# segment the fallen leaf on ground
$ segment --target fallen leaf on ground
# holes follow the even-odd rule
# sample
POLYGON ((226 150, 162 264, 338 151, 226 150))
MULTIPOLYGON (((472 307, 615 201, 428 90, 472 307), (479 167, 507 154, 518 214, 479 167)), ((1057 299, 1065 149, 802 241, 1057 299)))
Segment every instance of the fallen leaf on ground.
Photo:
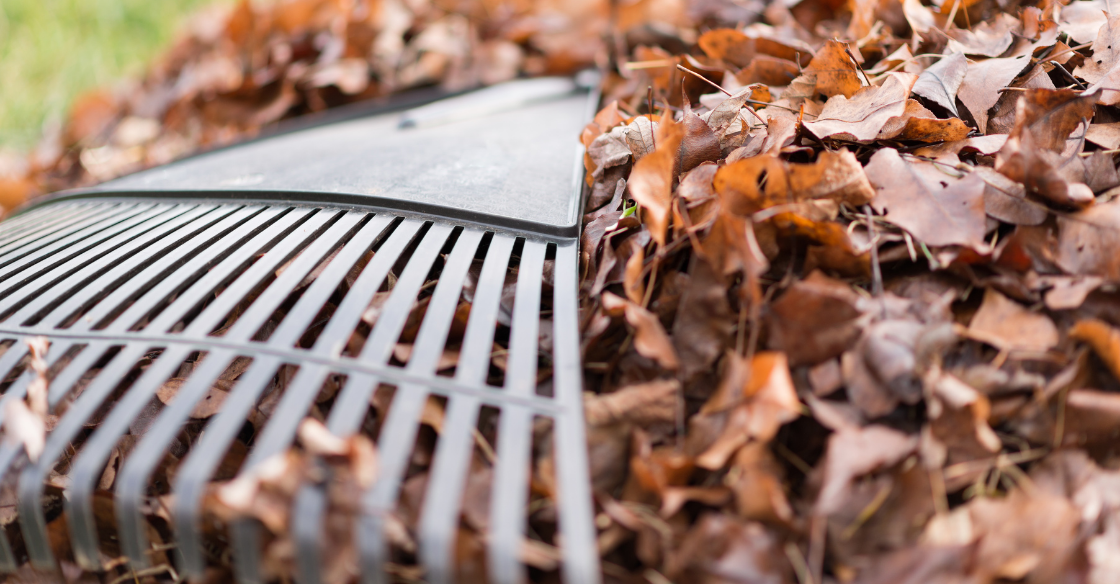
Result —
POLYGON ((994 345, 1001 349, 1040 352, 1045 352, 1059 343, 1059 331, 1047 315, 1031 311, 994 290, 988 289, 985 293, 981 306, 969 325, 970 334, 994 345))
POLYGON ((905 114, 907 99, 916 80, 915 76, 902 73, 891 73, 881 86, 872 86, 860 89, 849 98, 843 95, 838 95, 830 98, 819 116, 813 121, 803 123, 805 128, 819 138, 829 138, 856 141, 868 141, 876 139, 885 124, 892 118, 899 117, 905 114))
POLYGON ((889 221, 904 228, 917 238, 929 245, 960 245, 979 250, 985 249, 984 181, 979 177, 971 175, 959 180, 947 177, 931 164, 905 160, 893 149, 883 149, 875 153, 865 169, 872 184, 878 191, 871 205, 889 221))
POLYGON ((921 73, 912 88, 912 92, 931 101, 944 108, 953 114, 958 115, 956 104, 956 96, 965 79, 968 67, 967 58, 961 53, 953 53, 944 57, 921 73))

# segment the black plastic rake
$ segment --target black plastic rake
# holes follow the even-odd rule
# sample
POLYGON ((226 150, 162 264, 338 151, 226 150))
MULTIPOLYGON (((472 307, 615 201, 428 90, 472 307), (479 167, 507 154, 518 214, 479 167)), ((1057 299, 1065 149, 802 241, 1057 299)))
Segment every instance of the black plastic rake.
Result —
MULTIPOLYGON (((135 570, 148 566, 147 509, 154 475, 200 402, 234 362, 251 360, 180 463, 169 490, 176 565, 186 576, 201 577, 209 561, 201 543, 203 496, 224 458, 281 370, 295 372, 250 446, 241 474, 288 448, 326 381, 341 385, 324 423, 339 437, 360 432, 374 391, 382 384, 396 389, 378 437, 378 479, 362 496, 355 534, 363 581, 384 582, 390 553, 385 524, 396 510, 427 397, 446 397, 446 410, 416 528, 417 554, 428 582, 453 581, 455 540, 480 411, 498 412, 487 547, 488 575, 495 582, 523 582, 522 546, 528 535, 529 469, 536 419, 550 419, 556 471, 561 572, 566 582, 597 582, 599 577, 582 412, 577 299, 579 217, 582 203, 575 138, 588 115, 591 97, 569 79, 538 79, 482 90, 396 115, 382 115, 291 133, 205 155, 84 190, 51 196, 0 224, 0 367, 4 387, 0 407, 25 396, 32 380, 26 338, 50 338, 50 408, 67 404, 37 460, 28 461, 21 445, 0 443, 0 483, 16 488, 19 526, 31 563, 53 569, 47 515, 64 509, 75 560, 86 569, 100 570, 104 529, 95 520, 95 492, 104 469, 125 434, 139 437, 117 472, 113 487, 118 543, 135 570), (470 292, 471 307, 453 376, 436 373, 460 297, 470 292), (405 366, 391 360, 413 306, 434 275, 438 276, 405 366), (509 350, 501 386, 488 384, 492 346, 500 322, 508 325, 509 350), (391 291, 359 350, 346 347, 368 307, 392 279, 391 291), (62 500, 46 495, 46 484, 61 464, 67 468, 62 500), (166 406, 154 397, 161 386, 176 376, 184 380, 166 406), (551 355, 538 355, 538 336, 551 332, 551 355), (512 303, 506 283, 516 273, 512 303), (551 375, 542 375, 537 362, 550 364, 551 375)), ((326 495, 322 484, 303 484, 290 515, 300 582, 320 580, 326 495)), ((260 581, 261 525, 245 518, 229 527, 236 577, 243 582, 260 581)), ((6 536, 0 542, 0 569, 14 571, 20 562, 6 536)))

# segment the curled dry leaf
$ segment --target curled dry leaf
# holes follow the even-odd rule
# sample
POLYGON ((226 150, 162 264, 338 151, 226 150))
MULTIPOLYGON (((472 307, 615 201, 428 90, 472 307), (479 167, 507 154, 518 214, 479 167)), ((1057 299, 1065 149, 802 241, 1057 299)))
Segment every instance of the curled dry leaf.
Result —
POLYGON ((745 87, 725 99, 709 113, 707 123, 711 130, 718 136, 723 136, 733 124, 741 119, 743 107, 753 91, 751 87, 745 87))
POLYGON ((845 43, 829 39, 816 53, 801 75, 790 83, 790 99, 811 99, 819 93, 827 97, 841 95, 847 97, 851 97, 864 86, 856 64, 852 59, 845 43))
POLYGON ((29 367, 34 374, 34 377, 27 386, 27 403, 31 411, 37 415, 45 418, 48 414, 48 364, 46 360, 46 355, 50 345, 50 340, 42 336, 37 336, 26 339, 26 343, 29 349, 30 357, 29 367))
POLYGON ((603 308, 610 314, 624 313, 626 320, 634 330, 634 345, 638 352, 648 358, 655 360, 664 368, 674 370, 679 367, 679 360, 669 337, 656 316, 638 304, 621 298, 610 293, 604 293, 602 302, 603 308))
POLYGON ((988 110, 994 106, 1001 96, 1000 90, 1008 86, 1030 63, 1029 59, 1024 57, 990 59, 969 63, 965 77, 957 96, 967 109, 975 121, 981 133, 987 133, 988 110))
POLYGON ((695 425, 708 425, 718 429, 712 441, 705 445, 696 458, 696 465, 711 470, 721 469, 738 449, 752 440, 765 443, 773 439, 782 425, 796 419, 800 414, 800 403, 796 395, 785 354, 778 352, 762 352, 750 359, 729 355, 725 372, 718 388, 693 420, 695 425))
POLYGON ((932 142, 952 142, 964 140, 971 130, 963 121, 957 118, 940 119, 916 101, 908 99, 905 103, 905 107, 902 115, 896 118, 892 118, 885 123, 878 136, 879 141, 889 139, 907 141, 932 142))
POLYGON ((857 207, 870 201, 875 194, 866 175, 853 154, 846 150, 822 152, 815 162, 805 164, 787 163, 770 154, 763 154, 731 163, 719 169, 713 180, 713 186, 729 210, 744 215, 772 206, 785 203, 825 199, 857 207))
POLYGON ((647 221, 651 224, 650 234, 659 245, 665 245, 669 217, 673 183, 675 178, 673 172, 683 133, 682 124, 666 121, 658 126, 656 134, 656 150, 636 163, 629 179, 629 186, 632 196, 648 215, 647 221))
POLYGON ((7 442, 22 446, 29 459, 34 463, 45 447, 46 433, 46 425, 42 417, 31 410, 24 400, 13 399, 7 401, 4 407, 3 416, 4 438, 7 442))
POLYGON ((918 357, 915 353, 918 341, 925 329, 923 323, 905 319, 887 319, 875 323, 867 328, 857 344, 850 350, 844 353, 841 360, 841 370, 851 403, 870 420, 891 414, 901 402, 914 406, 922 400, 921 382, 917 374, 918 357))
POLYGON ((999 57, 1010 48, 1016 34, 1020 32, 1021 24, 1017 18, 1005 13, 1001 13, 992 21, 984 21, 968 29, 953 28, 948 31, 948 49, 953 52, 976 56, 993 57, 999 57))
POLYGON ((682 120, 683 130, 680 148, 680 161, 679 170, 683 173, 688 171, 705 162, 716 162, 720 157, 721 153, 719 137, 707 124, 692 112, 688 111, 682 120))
POLYGON ((963 53, 952 53, 942 58, 920 74, 912 89, 914 94, 925 98, 942 107, 953 114, 958 115, 956 104, 956 96, 964 81, 968 67, 968 62, 963 53))
POLYGON ((1097 319, 1088 319, 1079 321, 1070 329, 1069 334, 1071 339, 1087 343, 1109 368, 1115 379, 1120 380, 1120 331, 1097 319))
POLYGON ((1110 16, 1100 28, 1091 47, 1093 55, 1074 70, 1074 74, 1090 82, 1087 92, 1100 91, 1100 103, 1104 105, 1115 105, 1120 102, 1120 16, 1110 16))
POLYGON ((890 73, 882 85, 862 88, 849 98, 844 95, 837 95, 830 98, 821 112, 814 121, 804 123, 803 127, 819 138, 829 138, 854 141, 870 141, 876 139, 889 119, 904 116, 911 88, 916 82, 916 76, 904 73, 890 73))
POLYGON ((624 387, 610 393, 584 397, 584 414, 589 426, 605 426, 619 424, 632 424, 643 429, 659 423, 670 423, 675 420, 679 408, 678 403, 680 384, 675 380, 656 380, 647 383, 624 387))

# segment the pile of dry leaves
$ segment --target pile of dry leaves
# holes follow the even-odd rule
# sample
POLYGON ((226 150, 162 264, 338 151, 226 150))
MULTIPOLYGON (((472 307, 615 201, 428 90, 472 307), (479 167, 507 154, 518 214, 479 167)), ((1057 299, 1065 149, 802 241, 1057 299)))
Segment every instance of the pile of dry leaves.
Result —
POLYGON ((450 92, 528 75, 567 74, 592 64, 607 26, 607 8, 595 0, 375 0, 242 0, 230 9, 216 7, 193 18, 174 47, 157 59, 141 80, 90 92, 77 100, 63 125, 46 128, 46 135, 26 160, 0 152, 0 205, 10 209, 36 194, 92 184, 252 136, 281 120, 356 102, 369 103, 409 89, 437 85, 450 92))
MULTIPOLYGON (((6 183, 8 196, 89 183, 251 134, 277 119, 431 83, 460 88, 526 74, 570 71, 602 57, 604 106, 582 133, 589 193, 582 237, 583 351, 589 443, 603 570, 609 582, 824 582, 1120 582, 1120 324, 1120 200, 1120 108, 1120 22, 1105 1, 944 0, 881 0, 762 2, 643 0, 605 4, 297 0, 261 7, 245 2, 224 19, 206 19, 133 90, 84 98, 65 127, 35 153, 26 173, 6 183)), ((307 461, 297 453, 213 491, 213 514, 269 516, 260 506, 285 509, 307 461)), ((300 429, 304 452, 326 456, 340 473, 336 503, 374 479, 375 447, 358 437, 343 442, 310 421, 300 429)), ((551 550, 534 559, 533 576, 552 581, 551 550)), ((493 429, 481 426, 480 444, 493 443, 493 429)), ((423 578, 422 572, 402 566, 401 577, 423 578)))
POLYGON ((770 4, 746 25, 681 28, 673 39, 618 51, 604 86, 604 107, 582 133, 590 195, 583 235, 585 315, 583 343, 592 413, 609 401, 612 417, 590 416, 594 482, 602 512, 600 542, 607 575, 642 574, 648 581, 745 582, 1114 582, 1120 580, 1120 450, 1120 296, 1120 202, 1116 155, 1120 149, 1120 16, 1109 17, 1106 2, 944 2, 855 0, 845 7, 822 0, 770 4), (655 407, 667 383, 679 389, 683 411, 655 407))

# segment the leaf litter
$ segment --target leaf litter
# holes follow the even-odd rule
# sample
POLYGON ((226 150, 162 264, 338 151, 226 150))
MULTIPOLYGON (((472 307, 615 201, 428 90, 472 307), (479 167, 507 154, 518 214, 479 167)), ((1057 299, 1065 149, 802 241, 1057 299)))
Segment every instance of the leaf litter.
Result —
MULTIPOLYGON (((200 23, 130 93, 98 92, 80 100, 65 123, 24 163, 0 165, 5 205, 40 192, 83 185, 252 135, 280 119, 433 83, 456 88, 602 65, 602 108, 583 132, 588 198, 582 238, 581 326, 590 460, 603 576, 610 582, 1113 582, 1120 578, 1120 453, 1115 442, 1120 420, 1120 209, 1116 155, 1120 140, 1117 25, 1105 2, 877 2, 633 2, 578 8, 526 2, 499 14, 482 3, 453 8, 424 2, 369 4, 288 0, 266 8, 249 2, 200 23)), ((335 437, 320 423, 339 382, 327 382, 312 415, 298 429, 300 447, 233 478, 248 445, 238 441, 205 502, 214 519, 256 516, 271 532, 265 560, 273 577, 293 568, 286 516, 299 485, 330 467, 331 583, 352 580, 356 564, 347 521, 355 494, 377 479, 375 431, 335 437)), ((445 404, 430 398, 399 513, 388 523, 396 578, 416 582, 416 509, 409 497, 422 492, 445 404)), ((459 533, 461 580, 480 580, 494 431, 480 420, 459 533)), ((8 400, 3 435, 35 452, 52 421, 38 405, 48 382, 34 348, 26 366, 37 373, 25 400, 8 400)), ((538 533, 556 531, 549 449, 538 449, 531 480, 538 533)), ((523 555, 534 581, 554 581, 562 542, 532 538, 523 555)), ((192 415, 188 445, 245 368, 229 368, 192 415)), ((167 403, 195 365, 190 360, 156 397, 167 403)), ((460 321, 439 366, 453 369, 462 332, 460 321)), ((106 490, 129 449, 124 441, 100 481, 106 490)), ((278 390, 258 403, 254 425, 267 418, 278 390)), ((214 578, 229 577, 228 557, 213 557, 214 578)), ((406 333, 393 354, 406 362, 414 339, 406 333)), ((380 390, 372 400, 379 420, 392 393, 380 390)), ((493 351, 492 374, 501 375, 505 346, 493 351)), ((149 521, 166 529, 166 512, 154 505, 149 521)), ((109 559, 103 580, 126 573, 109 559)), ((292 375, 280 374, 273 385, 282 391, 292 375)), ((465 322, 470 293, 455 318, 465 322)), ((51 480, 64 484, 65 464, 51 480)))

